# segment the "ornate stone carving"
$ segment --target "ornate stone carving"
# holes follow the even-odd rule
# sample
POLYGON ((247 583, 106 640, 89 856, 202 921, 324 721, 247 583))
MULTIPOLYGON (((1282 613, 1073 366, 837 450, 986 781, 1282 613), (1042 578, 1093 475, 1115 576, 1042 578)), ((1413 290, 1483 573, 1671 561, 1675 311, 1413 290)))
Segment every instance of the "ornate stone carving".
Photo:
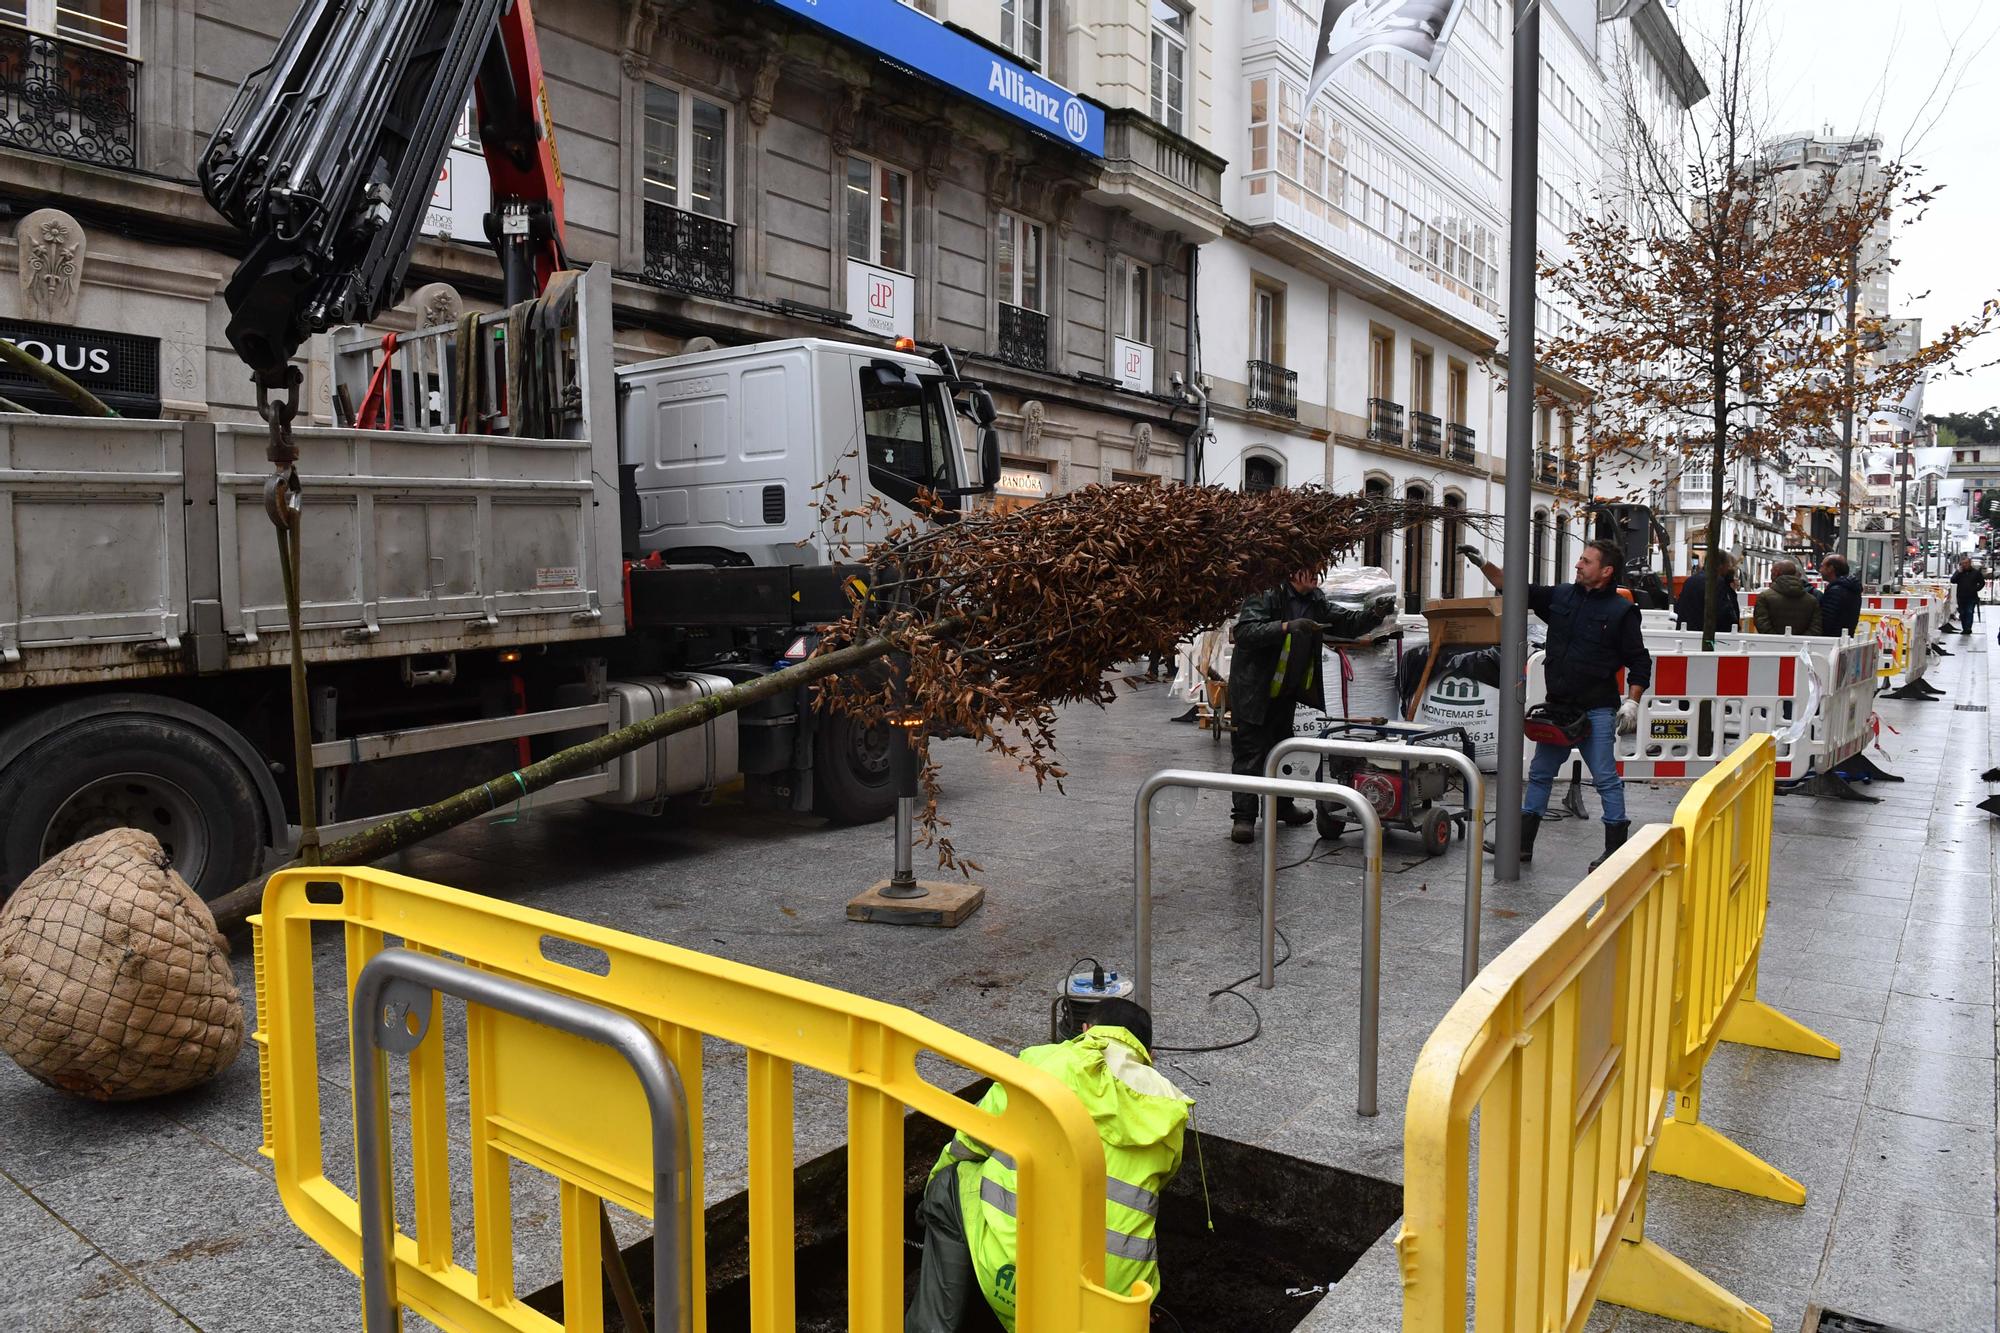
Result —
POLYGON ((463 299, 453 286, 438 281, 419 288, 409 299, 408 304, 415 316, 419 328, 455 323, 464 315, 463 299))
POLYGON ((61 210, 46 207, 29 214, 17 226, 15 235, 19 254, 19 275, 25 307, 31 317, 45 322, 63 324, 73 322, 80 291, 81 276, 87 248, 85 233, 75 219, 61 210))
POLYGON ((840 160, 848 156, 854 144, 854 138, 867 88, 863 83, 845 82, 834 98, 833 117, 829 132, 837 172, 846 170, 840 160))
POLYGON ((1046 427, 1046 410, 1043 404, 1037 400, 1030 400, 1022 405, 1021 447, 1024 454, 1034 455, 1039 453, 1046 427))
POLYGON ((624 42, 620 57, 621 67, 626 77, 635 79, 643 77, 651 66, 651 54, 660 25, 665 17, 665 5, 659 0, 628 0, 624 42))
POLYGON ((1066 238, 1070 233, 1074 221, 1075 207, 1083 188, 1080 183, 1070 180, 1059 180, 1049 185, 1047 193, 1047 204, 1049 212, 1059 235, 1066 238))
POLYGON ((986 198, 993 208, 1005 208, 1011 201, 1022 167, 1010 154, 990 151, 987 155, 986 174, 986 198))
POLYGON ((1153 429, 1151 423, 1140 422, 1135 425, 1133 436, 1132 458, 1135 469, 1144 469, 1148 465, 1153 444, 1153 429))
POLYGON ((762 47, 761 57, 752 79, 752 91, 747 103, 747 113, 756 126, 761 127, 767 123, 774 103, 776 87, 780 76, 783 60, 782 49, 775 41, 762 47))
POLYGON ((176 392, 174 396, 184 400, 191 399, 199 383, 198 370, 195 361, 196 352, 185 343, 174 344, 167 380, 176 392))
POLYGON ((953 131, 948 123, 941 122, 931 126, 923 132, 923 157, 921 171, 926 187, 933 191, 937 190, 948 171, 953 140, 953 131))

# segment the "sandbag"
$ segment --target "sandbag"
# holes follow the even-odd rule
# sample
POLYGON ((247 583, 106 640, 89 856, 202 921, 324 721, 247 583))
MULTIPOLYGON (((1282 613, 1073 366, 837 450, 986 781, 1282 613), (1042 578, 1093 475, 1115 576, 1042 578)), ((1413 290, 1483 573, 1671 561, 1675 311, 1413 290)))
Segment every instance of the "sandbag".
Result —
POLYGON ((59 1090, 97 1101, 131 1100, 173 1092, 203 1082, 231 1064, 241 1046, 245 1015, 223 940, 206 905, 172 869, 158 841, 147 832, 121 827, 68 847, 27 877, 0 911, 0 1047, 35 1078, 59 1090))

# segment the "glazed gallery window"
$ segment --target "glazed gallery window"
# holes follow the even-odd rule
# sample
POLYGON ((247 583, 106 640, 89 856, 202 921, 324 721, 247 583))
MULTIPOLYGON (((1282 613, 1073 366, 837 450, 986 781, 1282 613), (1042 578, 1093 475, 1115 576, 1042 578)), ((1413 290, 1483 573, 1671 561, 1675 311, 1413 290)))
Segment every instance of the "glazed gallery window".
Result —
POLYGON ((1001 0, 1001 45, 1031 67, 1040 70, 1043 60, 1044 20, 1045 0, 1001 0))
POLYGON ((649 83, 645 88, 643 169, 646 201, 717 219, 728 218, 727 169, 729 119, 727 109, 700 96, 669 86, 649 83))
POLYGON ((1188 61, 1188 31, 1190 24, 1188 13, 1172 0, 1152 0, 1150 99, 1152 117, 1174 133, 1186 133, 1186 80, 1188 61))
POLYGON ((847 257, 893 269, 908 271, 907 248, 909 181, 907 174, 859 155, 848 158, 846 178, 847 257))

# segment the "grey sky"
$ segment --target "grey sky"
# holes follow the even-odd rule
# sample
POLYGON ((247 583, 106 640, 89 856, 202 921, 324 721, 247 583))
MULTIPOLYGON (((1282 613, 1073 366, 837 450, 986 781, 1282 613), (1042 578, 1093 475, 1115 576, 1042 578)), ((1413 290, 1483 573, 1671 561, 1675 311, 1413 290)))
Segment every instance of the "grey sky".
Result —
MULTIPOLYGON (((1831 128, 1841 134, 1872 129, 1884 139, 1885 151, 1923 165, 1927 184, 1944 187, 1922 220, 1899 231, 1891 293, 1894 313, 1923 318, 1928 333, 1976 313, 1983 301, 2000 291, 2000 101, 2000 6, 1981 0, 1753 0, 1768 68, 1768 124, 1774 132, 1831 128)), ((1930 414, 2000 405, 2000 366, 1962 377, 1933 378, 1924 407, 1930 414)), ((1690 32, 1718 30, 1731 0, 1679 0, 1679 17, 1690 32)), ((1976 343, 1968 364, 2000 357, 2000 334, 1976 343)))

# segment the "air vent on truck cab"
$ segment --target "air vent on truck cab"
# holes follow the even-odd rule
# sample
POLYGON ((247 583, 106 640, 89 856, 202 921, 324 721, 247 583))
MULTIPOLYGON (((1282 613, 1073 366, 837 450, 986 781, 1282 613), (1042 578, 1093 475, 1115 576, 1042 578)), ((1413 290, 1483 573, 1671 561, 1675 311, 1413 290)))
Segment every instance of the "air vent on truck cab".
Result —
POLYGON ((762 492, 762 510, 764 523, 768 525, 782 525, 785 521, 786 510, 785 501, 785 491, 783 485, 766 485, 762 492))

